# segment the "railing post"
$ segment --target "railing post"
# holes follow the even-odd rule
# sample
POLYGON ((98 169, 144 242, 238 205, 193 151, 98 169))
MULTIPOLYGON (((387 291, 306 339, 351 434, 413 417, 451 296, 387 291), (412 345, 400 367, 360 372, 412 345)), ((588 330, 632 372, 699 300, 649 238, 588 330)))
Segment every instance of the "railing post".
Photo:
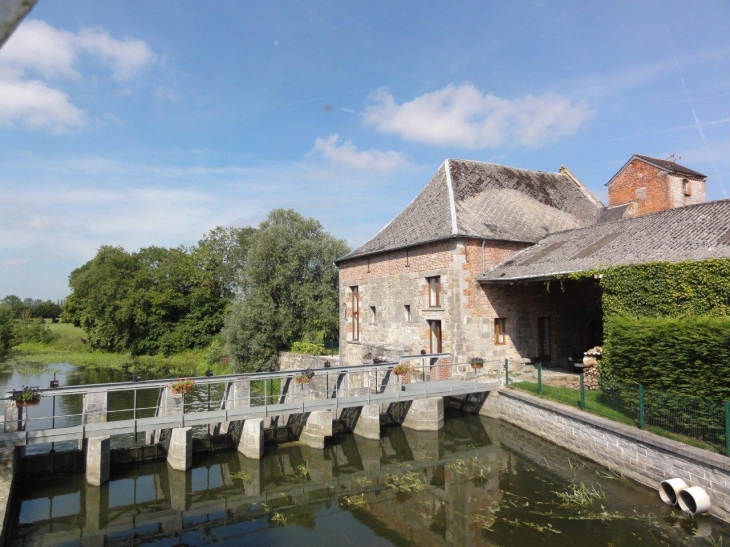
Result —
POLYGON ((507 386, 509 383, 509 359, 507 358, 505 358, 505 385, 507 386))
POLYGON ((726 401, 724 405, 725 429, 726 456, 730 457, 730 401, 726 401))
POLYGON ((640 384, 639 387, 639 428, 643 430, 645 427, 645 415, 644 392, 644 386, 640 384))
POLYGON ((537 387, 537 391, 538 395, 542 395, 542 364, 538 362, 537 367, 537 380, 538 378, 537 387))
POLYGON ((581 409, 585 409, 585 395, 584 376, 584 372, 581 372, 579 376, 580 376, 580 398, 579 405, 581 409))

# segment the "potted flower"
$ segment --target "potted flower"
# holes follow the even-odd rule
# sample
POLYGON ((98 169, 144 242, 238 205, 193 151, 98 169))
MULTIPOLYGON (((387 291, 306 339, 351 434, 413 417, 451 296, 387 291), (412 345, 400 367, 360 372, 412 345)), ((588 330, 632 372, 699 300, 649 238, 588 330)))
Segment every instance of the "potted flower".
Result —
POLYGON ((484 359, 480 357, 473 357, 470 362, 472 368, 475 369, 479 369, 483 368, 484 364, 484 359))
POLYGON ((393 373, 397 376, 399 376, 407 374, 411 372, 412 371, 409 363, 405 362, 401 362, 393 368, 393 373))
POLYGON ((40 388, 37 386, 23 386, 22 390, 13 390, 11 398, 15 401, 17 407, 22 408, 20 407, 34 406, 40 404, 41 397, 40 388))
POLYGON ((302 385, 311 383, 312 379, 313 379, 314 373, 311 368, 307 368, 304 372, 295 376, 294 379, 297 384, 302 385))
POLYGON ((169 386, 173 394, 186 394, 190 392, 193 388, 195 384, 195 380, 184 378, 180 379, 176 382, 171 383, 169 386))

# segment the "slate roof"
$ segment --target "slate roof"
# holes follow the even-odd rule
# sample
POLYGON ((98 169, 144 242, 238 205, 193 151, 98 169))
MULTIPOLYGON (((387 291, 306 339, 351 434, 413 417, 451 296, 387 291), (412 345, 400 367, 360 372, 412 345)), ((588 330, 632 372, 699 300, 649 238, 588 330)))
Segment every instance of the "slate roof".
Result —
POLYGON ((636 158, 653 165, 668 172, 691 177, 707 179, 707 176, 703 174, 678 164, 672 161, 655 158, 646 155, 634 154, 605 185, 607 186, 636 158))
POLYGON ((604 267, 662 261, 674 262, 715 258, 730 258, 730 200, 719 200, 616 221, 550 235, 538 244, 518 253, 484 274, 476 277, 481 282, 496 282, 544 279, 560 274, 583 271, 604 267))
POLYGON ((535 243, 551 233, 595 224, 602 204, 575 178, 563 173, 556 174, 509 167, 483 162, 451 159, 444 162, 424 189, 403 211, 375 236, 356 250, 339 259, 337 263, 359 257, 454 237, 471 237, 486 239, 535 243))

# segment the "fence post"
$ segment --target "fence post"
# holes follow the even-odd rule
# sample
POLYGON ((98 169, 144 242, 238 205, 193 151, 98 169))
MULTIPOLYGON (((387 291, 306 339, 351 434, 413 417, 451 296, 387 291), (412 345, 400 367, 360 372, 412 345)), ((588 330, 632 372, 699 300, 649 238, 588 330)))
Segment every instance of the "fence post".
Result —
POLYGON ((537 376, 538 382, 537 391, 538 395, 542 395, 542 364, 538 362, 537 369, 537 376))
POLYGON ((644 386, 640 384, 639 387, 639 428, 643 430, 645 427, 645 415, 644 392, 644 386))
POLYGON ((507 357, 505 360, 505 386, 508 386, 509 382, 509 360, 507 357))
POLYGON ((724 405, 725 425, 725 433, 726 451, 726 455, 730 458, 730 401, 726 401, 724 405))
POLYGON ((585 408, 585 395, 584 376, 584 372, 581 372, 579 376, 580 380, 580 399, 579 404, 580 408, 584 410, 585 408))

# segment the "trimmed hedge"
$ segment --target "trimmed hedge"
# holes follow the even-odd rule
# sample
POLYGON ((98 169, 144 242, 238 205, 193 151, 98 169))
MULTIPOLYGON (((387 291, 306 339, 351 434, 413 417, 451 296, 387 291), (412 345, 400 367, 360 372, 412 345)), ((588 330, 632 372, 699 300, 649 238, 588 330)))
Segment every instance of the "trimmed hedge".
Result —
POLYGON ((695 316, 681 317, 648 317, 608 316, 606 320, 605 358, 601 368, 602 375, 609 379, 624 383, 643 384, 646 388, 656 389, 721 400, 730 399, 730 317, 695 316))

